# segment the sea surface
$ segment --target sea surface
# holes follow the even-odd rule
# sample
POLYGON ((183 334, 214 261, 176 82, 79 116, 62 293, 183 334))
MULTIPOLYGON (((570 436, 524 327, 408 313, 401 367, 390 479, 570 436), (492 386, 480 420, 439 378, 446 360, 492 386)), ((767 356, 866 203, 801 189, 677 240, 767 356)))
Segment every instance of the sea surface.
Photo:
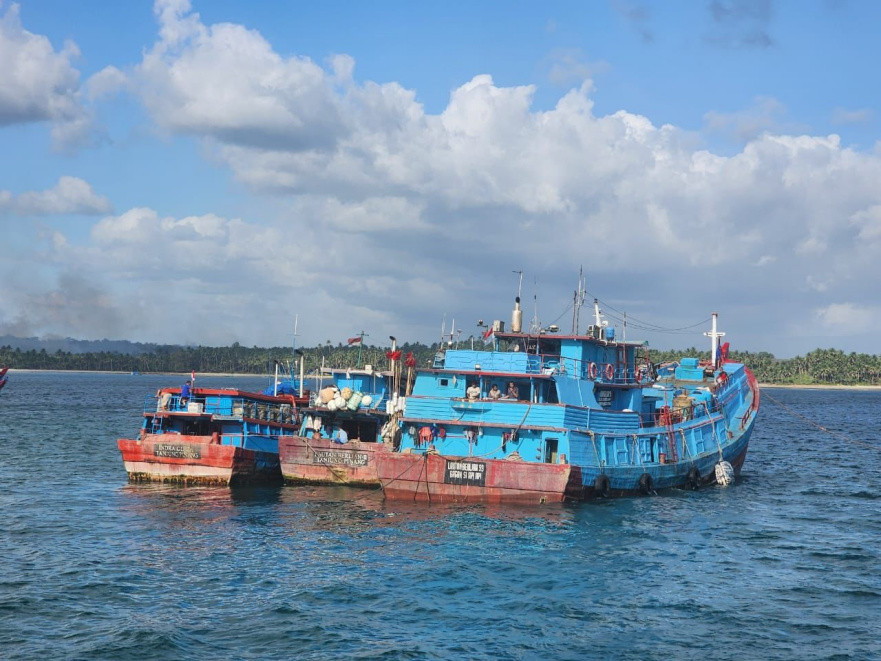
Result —
MULTIPOLYGON (((658 496, 529 509, 480 506, 441 507, 384 502, 381 493, 337 488, 198 488, 128 484, 115 439, 136 434, 145 399, 163 385, 181 385, 183 376, 12 372, 0 403, 0 659, 473 659, 881 659, 881 391, 766 389, 742 476, 734 487, 669 492, 658 496)), ((200 377, 197 385, 263 388, 269 379, 200 377)))

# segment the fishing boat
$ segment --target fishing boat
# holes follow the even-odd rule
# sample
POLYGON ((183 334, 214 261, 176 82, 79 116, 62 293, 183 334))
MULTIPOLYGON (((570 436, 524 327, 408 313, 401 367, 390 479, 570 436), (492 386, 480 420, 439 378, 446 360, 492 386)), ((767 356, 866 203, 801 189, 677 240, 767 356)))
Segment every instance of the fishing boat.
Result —
POLYGON ((299 407, 308 402, 308 395, 301 397, 286 395, 273 396, 233 389, 193 388, 188 392, 179 388, 162 388, 155 395, 146 397, 141 428, 137 438, 117 440, 125 468, 131 481, 152 481, 230 485, 275 482, 281 482, 278 446, 279 437, 297 432, 300 422, 299 407))
POLYGON ((398 419, 403 408, 403 400, 398 397, 400 376, 400 353, 393 348, 389 353, 391 364, 389 371, 379 371, 368 365, 363 369, 323 369, 320 378, 329 384, 317 390, 313 402, 303 410, 303 420, 299 434, 292 436, 283 436, 278 440, 282 475, 286 484, 341 484, 350 486, 380 488, 376 468, 377 453, 389 451, 400 438, 398 419))
POLYGON ((2 367, 0 370, 0 389, 1 391, 8 381, 7 373, 8 371, 8 367, 2 367))
POLYGON ((728 360, 719 347, 715 313, 710 335, 712 360, 705 363, 688 356, 658 372, 648 360, 644 342, 623 341, 603 317, 595 300, 594 323, 581 334, 576 321, 571 334, 564 334, 554 325, 522 331, 522 311, 517 297, 509 331, 499 319, 488 328, 486 338, 491 350, 449 348, 438 353, 430 367, 418 369, 412 391, 406 396, 400 445, 396 451, 376 454, 377 473, 387 498, 442 502, 542 503, 651 493, 667 488, 694 488, 713 482, 730 483, 741 470, 759 405, 759 388, 747 366, 728 360))

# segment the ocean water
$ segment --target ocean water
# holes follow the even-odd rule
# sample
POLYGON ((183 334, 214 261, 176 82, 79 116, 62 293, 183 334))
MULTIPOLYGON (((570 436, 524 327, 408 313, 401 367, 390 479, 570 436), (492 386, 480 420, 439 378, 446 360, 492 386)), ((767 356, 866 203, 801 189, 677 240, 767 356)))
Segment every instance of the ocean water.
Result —
MULTIPOLYGON (((145 397, 161 385, 178 385, 184 377, 14 372, 0 402, 0 658, 145 659, 231 658, 366 659, 881 659, 881 392, 767 389, 743 473, 735 487, 670 492, 659 496, 529 509, 479 506, 443 507, 383 502, 381 493, 332 488, 196 488, 127 484, 115 439, 136 433, 145 397), (793 415, 792 411, 828 428, 826 432, 793 415)), ((204 377, 198 385, 262 387, 267 379, 204 377)))

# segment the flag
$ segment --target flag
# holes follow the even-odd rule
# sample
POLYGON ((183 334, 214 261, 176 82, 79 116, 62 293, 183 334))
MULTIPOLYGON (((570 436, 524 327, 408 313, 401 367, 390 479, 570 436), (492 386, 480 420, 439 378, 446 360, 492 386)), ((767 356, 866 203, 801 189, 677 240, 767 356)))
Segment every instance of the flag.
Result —
POLYGON ((396 351, 387 351, 386 353, 386 357, 390 360, 399 360, 401 357, 402 353, 401 349, 396 351))
POLYGON ((494 339, 494 330, 491 326, 483 335, 483 337, 485 344, 490 344, 494 339))
POLYGON ((356 337, 348 338, 347 343, 349 344, 347 345, 352 345, 361 344, 363 339, 360 335, 356 337))
POLYGON ((196 378, 195 376, 195 372, 196 371, 192 370, 191 375, 191 380, 194 384, 196 378))

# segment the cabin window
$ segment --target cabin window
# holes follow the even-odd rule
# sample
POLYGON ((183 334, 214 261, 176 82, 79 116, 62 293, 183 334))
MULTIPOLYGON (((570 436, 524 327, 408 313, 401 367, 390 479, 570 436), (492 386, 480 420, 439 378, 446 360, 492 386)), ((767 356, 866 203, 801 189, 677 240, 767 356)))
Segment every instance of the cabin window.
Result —
POLYGON ((552 438, 545 439, 545 450, 544 463, 557 463, 558 451, 558 439, 552 438))
POLYGON ((442 386, 448 386, 449 384, 449 379, 445 378, 443 378, 439 380, 439 384, 442 386))
POLYGON ((359 440, 363 442, 377 442, 378 433, 377 422, 372 420, 358 421, 360 420, 349 420, 345 421, 339 421, 338 425, 346 431, 349 440, 359 440))

